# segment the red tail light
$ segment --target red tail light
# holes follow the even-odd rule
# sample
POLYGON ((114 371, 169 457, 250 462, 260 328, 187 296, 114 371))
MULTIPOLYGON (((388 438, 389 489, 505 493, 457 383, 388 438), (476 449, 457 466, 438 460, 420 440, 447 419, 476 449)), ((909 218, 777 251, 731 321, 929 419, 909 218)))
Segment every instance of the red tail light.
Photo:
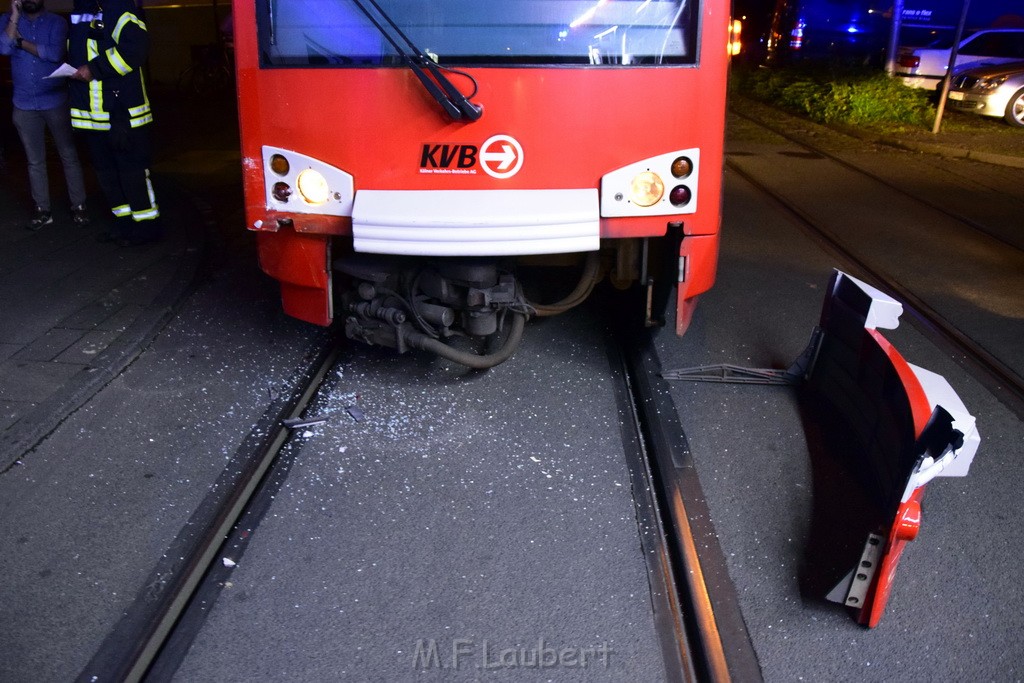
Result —
POLYGON ((920 56, 910 54, 908 55, 903 55, 899 56, 897 62, 899 66, 907 68, 917 68, 920 64, 920 56))

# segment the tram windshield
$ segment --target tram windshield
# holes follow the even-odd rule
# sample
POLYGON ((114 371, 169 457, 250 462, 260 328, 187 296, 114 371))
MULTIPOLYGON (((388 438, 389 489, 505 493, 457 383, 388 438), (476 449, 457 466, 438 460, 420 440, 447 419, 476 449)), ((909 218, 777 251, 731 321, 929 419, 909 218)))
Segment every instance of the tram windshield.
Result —
POLYGON ((257 0, 262 65, 271 66, 352 67, 402 65, 404 60, 396 46, 409 54, 409 42, 440 65, 537 65, 573 65, 622 66, 697 63, 697 0, 431 0, 257 0))

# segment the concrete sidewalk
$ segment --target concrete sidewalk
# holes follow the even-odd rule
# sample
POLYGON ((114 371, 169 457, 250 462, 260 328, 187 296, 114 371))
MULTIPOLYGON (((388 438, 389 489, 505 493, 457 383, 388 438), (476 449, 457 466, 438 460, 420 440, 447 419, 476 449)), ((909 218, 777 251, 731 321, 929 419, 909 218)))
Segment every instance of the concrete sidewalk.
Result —
MULTIPOLYGON (((22 164, 10 164, 0 184, 0 473, 7 469, 137 357, 172 314, 175 306, 188 289, 201 259, 206 211, 181 189, 159 177, 153 178, 167 233, 162 242, 138 247, 123 247, 95 242, 96 235, 111 228, 111 219, 98 193, 90 193, 90 225, 76 228, 62 202, 64 191, 53 192, 54 222, 35 233, 25 229, 30 209, 22 164)), ((60 163, 50 164, 51 181, 62 180, 60 163)))

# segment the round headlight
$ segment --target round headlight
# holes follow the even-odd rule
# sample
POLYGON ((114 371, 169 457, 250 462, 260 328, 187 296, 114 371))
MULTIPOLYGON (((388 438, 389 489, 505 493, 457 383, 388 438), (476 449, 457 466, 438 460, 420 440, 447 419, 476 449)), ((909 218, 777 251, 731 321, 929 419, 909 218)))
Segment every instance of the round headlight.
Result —
POLYGON ((307 203, 317 205, 322 204, 328 201, 330 194, 330 190, 326 180, 321 173, 312 169, 305 169, 298 175, 297 182, 299 191, 303 198, 307 203))
POLYGON ((630 187, 630 197, 632 202, 638 206, 647 207, 652 206, 660 201, 664 194, 665 188, 664 181, 655 173, 650 171, 646 171, 639 174, 632 179, 630 187))

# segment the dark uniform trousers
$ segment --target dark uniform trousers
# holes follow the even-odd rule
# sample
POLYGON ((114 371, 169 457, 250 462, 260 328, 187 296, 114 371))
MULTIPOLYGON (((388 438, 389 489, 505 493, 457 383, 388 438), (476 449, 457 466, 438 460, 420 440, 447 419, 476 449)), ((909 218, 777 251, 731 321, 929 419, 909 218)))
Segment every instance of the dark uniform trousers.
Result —
POLYGON ((161 237, 161 223, 155 210, 157 206, 149 172, 151 157, 151 126, 147 125, 136 128, 115 125, 112 131, 81 131, 88 145, 93 167, 101 187, 117 219, 116 236, 134 240, 155 240, 161 237))

